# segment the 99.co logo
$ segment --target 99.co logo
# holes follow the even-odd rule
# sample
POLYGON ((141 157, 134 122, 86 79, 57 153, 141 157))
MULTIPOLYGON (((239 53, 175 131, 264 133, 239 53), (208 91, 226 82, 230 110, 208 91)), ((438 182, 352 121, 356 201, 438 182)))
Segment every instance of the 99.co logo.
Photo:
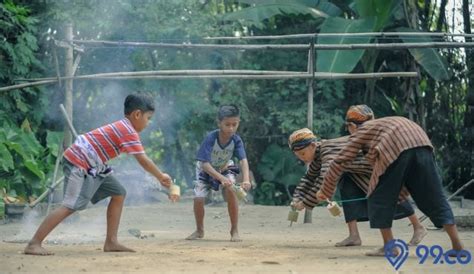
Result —
POLYGON ((462 250, 458 251, 452 249, 445 252, 442 247, 438 245, 434 245, 430 247, 423 245, 419 245, 416 249, 416 256, 420 259, 419 264, 423 264, 429 257, 433 258, 432 264, 443 264, 445 263, 449 265, 458 264, 464 265, 470 263, 472 259, 471 253, 466 250, 462 250))
MULTIPOLYGON (((415 253, 419 260, 419 264, 424 264, 431 256, 432 260, 432 264, 443 264, 452 265, 456 264, 465 265, 470 263, 472 259, 471 253, 467 250, 449 250, 445 252, 441 246, 435 245, 429 247, 425 245, 418 245, 415 253)), ((403 240, 397 239, 387 243, 384 248, 386 258, 393 267, 397 270, 403 265, 408 258, 409 253, 408 246, 403 240)))

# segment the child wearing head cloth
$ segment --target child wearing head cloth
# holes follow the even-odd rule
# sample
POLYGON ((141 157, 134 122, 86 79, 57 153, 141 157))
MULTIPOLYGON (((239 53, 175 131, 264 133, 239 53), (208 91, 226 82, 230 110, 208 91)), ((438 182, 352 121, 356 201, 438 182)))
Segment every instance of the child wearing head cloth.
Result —
POLYGON ((188 240, 194 240, 204 238, 204 210, 205 198, 211 190, 217 190, 221 189, 226 198, 231 225, 231 241, 235 242, 241 241, 238 231, 238 204, 236 193, 231 189, 235 182, 236 173, 242 171, 243 180, 242 186, 245 190, 249 190, 251 186, 249 179, 249 168, 243 141, 236 133, 240 123, 240 116, 239 109, 234 105, 224 105, 219 108, 218 115, 218 129, 211 131, 206 137, 202 143, 197 154, 196 173, 196 178, 194 190, 194 212, 196 223, 196 231, 186 238, 188 240), (234 165, 232 159, 234 157, 238 159, 240 164, 240 170, 234 165))
POLYGON ((357 124, 361 124, 367 121, 375 119, 374 118, 374 114, 371 108, 366 105, 354 105, 349 108, 346 114, 346 122, 352 122, 357 124))
MULTIPOLYGON (((349 136, 325 140, 319 140, 310 129, 304 128, 292 133, 289 138, 289 144, 290 148, 300 160, 309 165, 306 173, 301 179, 293 195, 293 205, 300 210, 305 207, 310 209, 314 207, 318 202, 315 195, 320 188, 322 181, 330 163, 348 142, 349 136)), ((344 200, 362 198, 366 196, 369 180, 372 169, 361 153, 358 157, 341 178, 340 183, 341 198, 344 200)), ((361 239, 358 231, 357 222, 368 221, 367 200, 362 200, 342 204, 345 218, 349 231, 349 236, 341 242, 336 243, 335 247, 356 246, 362 245, 361 239)), ((399 219, 408 217, 414 226, 414 233, 410 243, 412 245, 418 245, 426 234, 425 228, 419 223, 409 202, 405 200, 399 203, 394 219, 399 219)))
MULTIPOLYGON (((388 117, 373 119, 373 114, 366 105, 350 106, 346 116, 346 123, 351 135, 346 144, 333 159, 328 168, 316 197, 321 200, 331 197, 334 193, 337 185, 344 173, 350 171, 355 162, 359 161, 361 151, 373 170, 367 188, 369 220, 371 228, 378 228, 381 232, 384 246, 394 239, 392 232, 392 217, 395 213, 397 208, 397 200, 402 190, 406 188, 421 211, 438 227, 443 227, 450 238, 454 252, 449 256, 456 256, 463 246, 459 238, 452 211, 443 192, 441 180, 433 155, 433 147, 428 137, 421 127, 414 122, 403 117, 388 117)), ((366 253, 366 255, 384 256, 384 249, 382 248, 366 253)))

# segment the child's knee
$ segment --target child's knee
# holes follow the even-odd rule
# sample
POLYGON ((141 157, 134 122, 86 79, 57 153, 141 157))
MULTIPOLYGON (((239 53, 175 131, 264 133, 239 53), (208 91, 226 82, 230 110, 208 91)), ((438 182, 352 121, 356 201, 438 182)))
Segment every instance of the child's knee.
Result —
POLYGON ((235 191, 234 191, 232 186, 226 186, 224 189, 225 194, 227 197, 231 197, 235 196, 236 197, 235 191))
POLYGON ((194 200, 195 203, 204 203, 205 201, 205 197, 195 197, 194 200))
POLYGON ((123 202, 125 199, 125 194, 121 195, 115 195, 111 196, 111 200, 116 201, 123 202))

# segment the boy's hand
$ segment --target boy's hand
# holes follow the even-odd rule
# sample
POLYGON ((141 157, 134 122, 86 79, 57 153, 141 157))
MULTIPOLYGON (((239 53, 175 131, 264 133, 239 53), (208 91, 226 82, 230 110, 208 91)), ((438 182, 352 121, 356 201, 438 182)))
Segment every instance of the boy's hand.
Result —
POLYGON ((243 182, 242 183, 242 187, 245 191, 249 191, 250 190, 252 186, 250 182, 246 181, 245 181, 243 182))
POLYGON ((220 180, 221 183, 224 187, 231 186, 233 183, 230 179, 224 176, 222 176, 222 178, 220 180))
POLYGON ((303 202, 299 200, 295 199, 294 199, 291 204, 292 207, 299 211, 303 210, 304 208, 305 210, 305 206, 303 202))
POLYGON ((179 200, 180 196, 176 195, 171 195, 170 193, 169 198, 169 200, 172 202, 177 202, 179 200))
POLYGON ((294 209, 298 210, 299 211, 305 209, 305 207, 302 201, 295 201, 291 203, 294 209))
POLYGON ((328 199, 329 198, 325 196, 321 191, 320 189, 316 194, 316 198, 320 201, 324 201, 328 199))
POLYGON ((172 178, 167 173, 163 173, 161 177, 159 179, 160 183, 164 186, 168 188, 169 188, 172 183, 172 178))

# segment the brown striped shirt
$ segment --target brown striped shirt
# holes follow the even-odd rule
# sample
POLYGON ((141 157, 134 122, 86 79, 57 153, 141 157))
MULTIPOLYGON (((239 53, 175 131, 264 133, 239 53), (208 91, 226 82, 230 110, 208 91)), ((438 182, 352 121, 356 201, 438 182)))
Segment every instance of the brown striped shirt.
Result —
POLYGON ((365 122, 355 133, 351 135, 347 144, 339 153, 331 163, 322 184, 321 189, 322 193, 327 197, 331 197, 336 189, 336 185, 342 173, 350 168, 352 164, 358 157, 360 150, 362 150, 373 169, 368 188, 367 194, 370 195, 378 184, 379 177, 384 174, 389 165, 395 161, 403 151, 413 148, 426 146, 433 148, 431 142, 426 134, 420 126, 406 118, 402 117, 386 117, 365 122))
MULTIPOLYGON (((315 194, 320 188, 325 174, 329 167, 330 163, 347 144, 350 136, 345 136, 335 139, 323 140, 316 148, 314 160, 310 164, 306 173, 301 179, 299 184, 296 188, 293 196, 295 199, 303 201, 306 207, 313 208, 318 202, 315 194)), ((348 166, 347 173, 351 178, 360 188, 366 192, 372 171, 371 165, 366 160, 362 153, 359 153, 354 161, 348 166)))

